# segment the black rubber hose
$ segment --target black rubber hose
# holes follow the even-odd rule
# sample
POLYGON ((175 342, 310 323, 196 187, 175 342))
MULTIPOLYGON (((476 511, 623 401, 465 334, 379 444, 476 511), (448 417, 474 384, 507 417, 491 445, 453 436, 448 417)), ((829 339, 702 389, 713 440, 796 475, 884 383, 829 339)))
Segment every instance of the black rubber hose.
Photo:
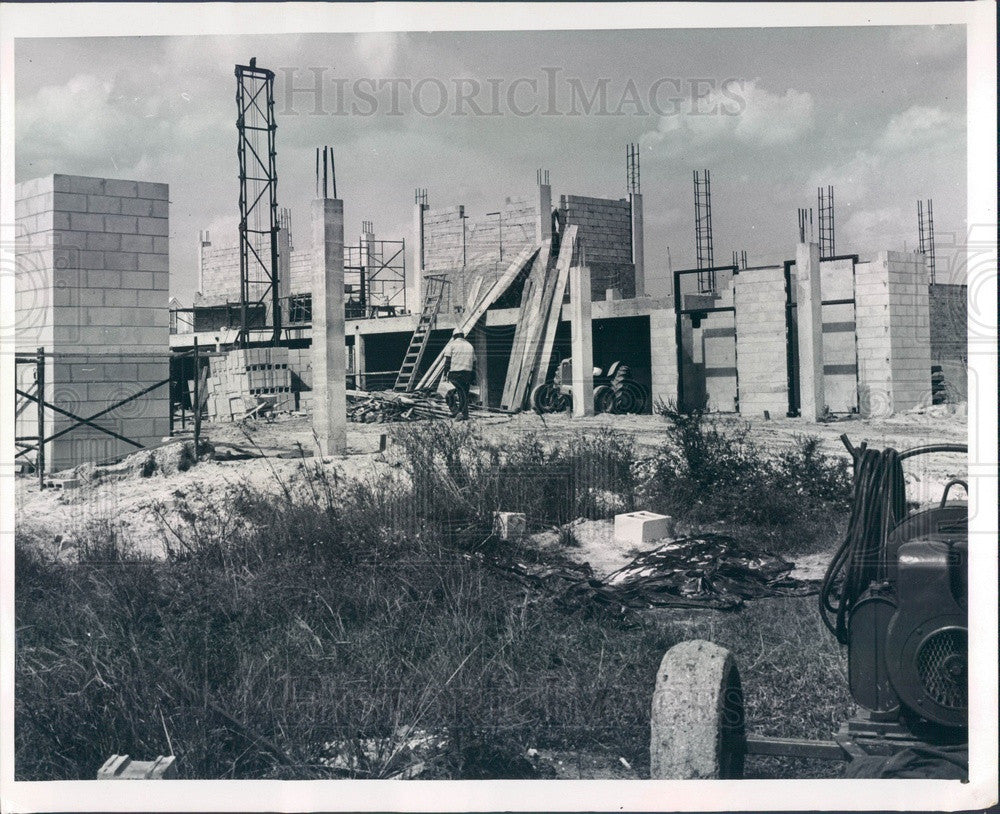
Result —
POLYGON ((899 453, 892 448, 881 450, 865 449, 859 451, 855 458, 854 491, 851 515, 845 539, 833 557, 824 577, 819 597, 820 614, 824 623, 841 644, 847 644, 849 637, 848 625, 851 609, 872 583, 884 581, 887 575, 886 546, 890 532, 905 514, 905 484, 899 453))

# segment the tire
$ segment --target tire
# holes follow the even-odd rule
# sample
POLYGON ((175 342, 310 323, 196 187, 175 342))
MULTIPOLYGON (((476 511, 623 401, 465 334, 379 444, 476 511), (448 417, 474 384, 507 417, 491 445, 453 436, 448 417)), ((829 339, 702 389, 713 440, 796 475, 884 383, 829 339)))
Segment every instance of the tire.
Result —
POLYGON ((731 779, 742 777, 746 749, 742 690, 735 660, 729 651, 707 641, 690 640, 670 648, 662 659, 657 675, 651 713, 650 772, 652 779, 731 779))
POLYGON ((532 389, 529 399, 529 404, 534 411, 539 414, 553 413, 552 404, 554 396, 557 395, 557 390, 553 384, 549 383, 543 383, 532 389))
POLYGON ((594 389, 594 409, 596 414, 611 412, 613 408, 615 399, 615 394, 612 388, 607 385, 600 385, 594 389))

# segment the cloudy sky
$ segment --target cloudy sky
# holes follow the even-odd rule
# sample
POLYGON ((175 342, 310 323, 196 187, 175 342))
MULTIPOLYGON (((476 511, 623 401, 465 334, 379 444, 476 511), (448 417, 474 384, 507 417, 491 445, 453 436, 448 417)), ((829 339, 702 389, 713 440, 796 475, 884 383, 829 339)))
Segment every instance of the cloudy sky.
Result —
POLYGON ((259 65, 275 69, 280 206, 291 207, 296 247, 308 247, 308 202, 314 192, 314 147, 329 143, 337 153, 338 194, 345 199, 348 241, 354 239, 363 219, 372 220, 380 237, 409 240, 414 187, 427 187, 432 207, 463 203, 472 217, 496 210, 506 196, 531 193, 537 168, 549 169, 554 194, 625 196, 625 144, 639 142, 645 207, 647 273, 658 293, 665 290, 668 251, 674 269, 694 266, 692 169, 711 169, 716 262, 728 263, 733 249, 746 249, 751 266, 793 256, 798 206, 816 206, 816 186, 835 185, 838 253, 916 247, 916 199, 933 198, 937 239, 966 229, 965 39, 962 27, 845 28, 447 33, 249 37, 155 37, 18 40, 16 47, 16 169, 18 182, 54 172, 157 181, 171 184, 171 292, 188 302, 194 290, 197 231, 208 228, 217 243, 235 240, 238 200, 234 65, 256 55, 259 65), (288 89, 317 87, 322 95, 288 89))

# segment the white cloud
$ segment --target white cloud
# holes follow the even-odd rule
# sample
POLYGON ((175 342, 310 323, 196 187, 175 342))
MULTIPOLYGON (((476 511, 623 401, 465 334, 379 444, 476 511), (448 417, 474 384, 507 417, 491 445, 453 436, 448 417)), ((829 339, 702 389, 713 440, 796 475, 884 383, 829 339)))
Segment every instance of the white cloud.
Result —
POLYGON ((838 226, 838 244, 849 246, 855 251, 873 251, 881 249, 902 250, 905 244, 910 249, 914 248, 913 243, 915 220, 914 212, 904 211, 900 206, 887 206, 870 209, 864 209, 853 211, 844 223, 838 226))
POLYGON ((386 76, 395 68, 398 56, 406 41, 405 34, 383 32, 356 34, 353 41, 358 56, 372 76, 386 76))
POLYGON ((943 111, 938 108, 915 105, 903 112, 892 117, 878 141, 877 147, 884 150, 899 151, 915 149, 953 141, 956 136, 961 134, 964 124, 956 115, 943 111))
POLYGON ((789 88, 783 92, 771 92, 755 81, 745 82, 734 81, 717 85, 698 101, 695 112, 690 104, 674 115, 660 116, 656 129, 643 134, 641 141, 646 147, 659 147, 671 152, 680 152, 690 146, 715 145, 736 142, 742 146, 751 145, 770 147, 789 145, 797 141, 814 126, 814 100, 809 93, 789 88))
POLYGON ((912 57, 917 63, 935 63, 947 60, 954 56, 963 48, 965 41, 965 27, 958 25, 941 26, 899 27, 892 30, 889 37, 889 41, 893 47, 903 55, 912 57))

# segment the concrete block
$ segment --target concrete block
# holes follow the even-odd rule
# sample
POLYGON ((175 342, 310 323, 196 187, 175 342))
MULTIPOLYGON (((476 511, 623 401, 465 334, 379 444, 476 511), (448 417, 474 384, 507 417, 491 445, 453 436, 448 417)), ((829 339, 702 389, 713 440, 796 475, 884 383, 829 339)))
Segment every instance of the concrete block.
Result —
POLYGON ((127 215, 104 215, 104 231, 108 232, 129 233, 136 233, 138 217, 127 215))
POLYGON ((98 214, 93 214, 81 212, 69 212, 67 224, 66 228, 76 231, 87 231, 100 232, 104 231, 104 220, 105 216, 98 214))
POLYGON ((136 270, 138 266, 138 261, 136 253, 130 252, 105 252, 104 255, 105 268, 111 270, 127 271, 136 270))
POLYGON ((616 542, 635 545, 666 538, 672 536, 674 529, 674 523, 671 517, 646 511, 636 511, 615 516, 614 537, 616 542))
POLYGON ((120 214, 122 210, 122 202, 120 198, 115 196, 99 195, 86 195, 87 207, 87 211, 94 213, 107 214, 120 214))
POLYGON ((139 197, 157 200, 169 200, 169 185, 164 183, 160 183, 138 182, 138 188, 137 193, 139 197))
POLYGON ((138 193, 138 184, 134 181, 115 179, 104 179, 104 190, 106 195, 124 198, 134 198, 138 193))
POLYGON ((136 231, 140 234, 163 236, 168 236, 168 222, 166 218, 143 217, 139 217, 136 231))
POLYGON ((121 240, 122 236, 117 234, 108 234, 101 232, 90 232, 83 234, 69 233, 67 234, 78 238, 82 237, 86 249, 94 251, 117 251, 121 249, 121 240))
POLYGON ((521 539, 525 536, 527 529, 526 514, 518 512, 494 512, 494 532, 501 540, 513 542, 521 539))
POLYGON ((85 194, 105 194, 105 179, 91 177, 56 174, 51 177, 53 191, 85 194))
POLYGON ((162 272, 169 272, 169 260, 168 255, 163 254, 142 253, 138 255, 138 262, 137 267, 139 271, 162 272))

